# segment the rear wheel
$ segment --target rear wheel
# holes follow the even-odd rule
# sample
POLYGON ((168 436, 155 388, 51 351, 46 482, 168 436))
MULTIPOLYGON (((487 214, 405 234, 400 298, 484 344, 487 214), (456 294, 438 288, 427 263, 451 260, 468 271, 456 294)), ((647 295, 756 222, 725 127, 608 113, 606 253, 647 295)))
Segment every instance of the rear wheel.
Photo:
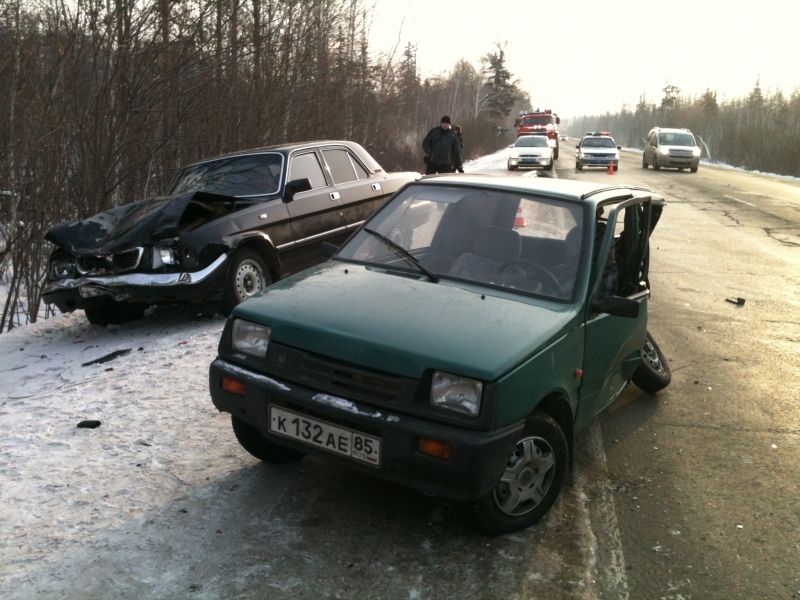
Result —
POLYGON ((649 393, 655 393, 667 387, 671 380, 671 373, 667 361, 659 347, 649 332, 647 332, 645 345, 641 351, 642 359, 640 366, 635 370, 632 376, 632 381, 642 390, 649 393))
POLYGON ((643 152, 642 159, 642 167, 643 169, 647 169, 648 168, 648 164, 646 161, 645 155, 643 152))
POLYGON ((474 503, 475 516, 482 527, 493 533, 506 533, 525 528, 537 522, 546 514, 558 497, 566 476, 569 452, 566 437, 556 421, 546 414, 537 410, 528 417, 523 431, 495 488, 485 496, 474 503))
POLYGON ((140 318, 144 315, 147 305, 143 303, 126 303, 109 300, 102 304, 94 307, 84 309, 87 319, 91 324, 105 326, 111 324, 123 324, 140 318))
POLYGON ((240 303, 268 287, 272 282, 268 268, 262 255, 252 248, 241 248, 234 253, 229 266, 222 304, 222 312, 227 315, 240 303))
POLYGON ((256 458, 265 462, 276 464, 294 461, 304 457, 304 453, 274 443, 266 439, 257 428, 232 415, 232 425, 235 436, 242 447, 249 453, 256 458))

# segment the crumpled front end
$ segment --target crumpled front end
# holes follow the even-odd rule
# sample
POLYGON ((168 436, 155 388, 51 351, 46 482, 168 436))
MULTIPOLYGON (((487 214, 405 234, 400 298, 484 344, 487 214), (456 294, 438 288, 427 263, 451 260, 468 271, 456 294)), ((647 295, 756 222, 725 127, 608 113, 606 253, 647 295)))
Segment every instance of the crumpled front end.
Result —
POLYGON ((197 245, 198 235, 193 235, 193 243, 185 243, 182 234, 196 229, 236 210, 236 198, 198 192, 171 198, 152 198, 100 213, 88 219, 57 225, 49 230, 45 238, 56 246, 49 259, 46 285, 41 298, 47 303, 56 305, 62 312, 88 308, 108 301, 157 303, 216 297, 222 292, 229 248, 219 239, 205 239, 197 245))

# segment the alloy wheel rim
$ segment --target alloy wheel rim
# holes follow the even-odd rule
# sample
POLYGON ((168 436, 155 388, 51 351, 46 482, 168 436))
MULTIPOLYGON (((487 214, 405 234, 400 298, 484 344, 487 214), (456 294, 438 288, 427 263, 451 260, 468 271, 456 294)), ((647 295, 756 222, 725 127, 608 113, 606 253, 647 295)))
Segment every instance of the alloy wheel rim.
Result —
POLYGON ((235 283, 236 294, 239 301, 243 301, 264 289, 264 274, 260 265, 253 260, 247 259, 240 264, 236 272, 235 283))
POLYGON ((517 517, 529 513, 539 505, 549 490, 555 473, 555 454, 550 444, 542 437, 532 436, 519 441, 494 492, 494 500, 498 509, 506 515, 517 517))

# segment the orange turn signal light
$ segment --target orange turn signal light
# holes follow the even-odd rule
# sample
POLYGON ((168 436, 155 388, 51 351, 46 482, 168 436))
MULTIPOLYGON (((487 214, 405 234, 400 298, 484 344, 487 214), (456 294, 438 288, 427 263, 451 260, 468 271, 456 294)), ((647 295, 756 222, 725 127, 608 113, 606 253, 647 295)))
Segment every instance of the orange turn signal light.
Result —
POLYGON ((422 453, 446 460, 450 460, 451 456, 452 448, 450 444, 423 438, 418 438, 417 449, 422 453))
POLYGON ((245 396, 245 384, 236 380, 227 377, 223 377, 222 382, 222 390, 238 395, 245 396))

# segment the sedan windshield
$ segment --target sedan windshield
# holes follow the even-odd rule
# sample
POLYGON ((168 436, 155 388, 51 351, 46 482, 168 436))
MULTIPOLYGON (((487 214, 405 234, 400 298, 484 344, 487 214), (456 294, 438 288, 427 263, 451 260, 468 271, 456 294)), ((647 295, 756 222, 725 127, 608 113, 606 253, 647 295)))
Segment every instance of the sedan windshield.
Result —
POLYGON ((608 137, 590 137, 584 139, 581 145, 583 147, 613 148, 616 147, 613 139, 608 137))
POLYGON ((686 146, 693 147, 696 145, 693 136, 688 133, 659 133, 659 145, 678 146, 686 146))
POLYGON ((240 197, 267 195, 277 193, 280 188, 283 157, 277 152, 233 157, 211 161, 188 167, 180 173, 169 191, 169 195, 179 195, 191 192, 200 191, 229 196, 240 197))
POLYGON ((515 143, 515 147, 548 147, 547 138, 544 136, 533 135, 531 136, 525 136, 519 137, 515 143))
MULTIPOLYGON (((399 193, 392 201, 369 220, 366 226, 408 251, 437 278, 459 280, 520 293, 565 300, 572 298, 582 265, 584 220, 582 205, 513 192, 453 186, 416 184, 399 193)), ((337 254, 337 258, 379 267, 395 272, 402 271, 420 280, 425 277, 381 239, 361 229, 337 254)))

